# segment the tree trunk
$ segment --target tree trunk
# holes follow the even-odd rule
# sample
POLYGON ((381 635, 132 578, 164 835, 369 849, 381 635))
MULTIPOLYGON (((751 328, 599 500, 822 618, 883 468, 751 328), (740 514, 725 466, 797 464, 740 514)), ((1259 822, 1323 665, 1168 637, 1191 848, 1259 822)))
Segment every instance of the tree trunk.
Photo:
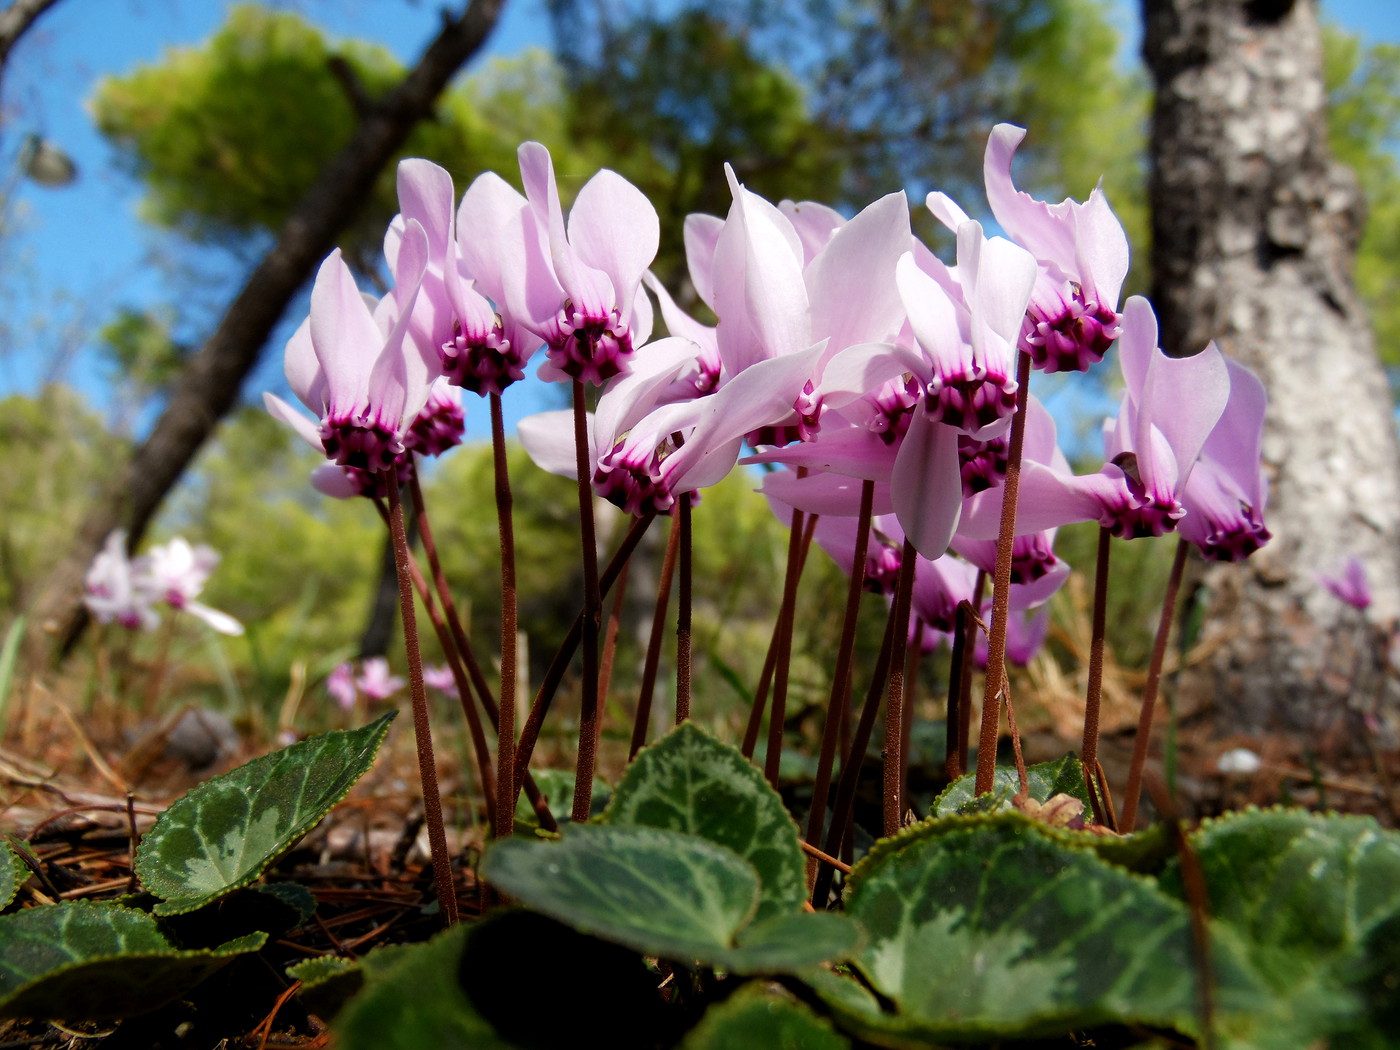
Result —
POLYGON ((1263 450, 1271 491, 1265 519, 1275 538, 1243 566, 1217 566, 1201 573, 1207 592, 1204 658, 1183 675, 1184 700, 1216 701, 1221 724, 1248 730, 1350 733, 1361 721, 1349 712, 1371 712, 1392 730, 1400 721, 1400 700, 1386 654, 1400 604, 1400 469, 1391 396, 1351 274, 1364 209, 1355 179, 1329 156, 1316 0, 1144 0, 1144 56, 1157 86, 1152 129, 1153 295, 1168 353, 1190 353, 1214 337, 1225 352, 1257 371, 1270 395, 1263 450), (1334 572, 1350 554, 1363 558, 1375 602, 1362 614, 1320 587, 1316 574, 1334 572))
POLYGON ((114 469, 112 489, 94 507, 61 560, 45 577, 32 616, 41 629, 30 634, 29 654, 38 661, 68 651, 87 621, 81 599, 84 573, 109 533, 124 527, 133 549, 157 510, 222 417, 236 403, 243 380, 256 364, 266 341, 290 301, 360 206, 379 174, 418 122, 429 116, 438 96, 459 67, 478 50, 495 24, 504 0, 473 0, 459 16, 444 17, 442 30, 401 84, 367 111, 351 143, 329 164, 287 222, 278 239, 230 305, 212 336, 190 360, 175 383, 167 406, 144 443, 124 468, 114 469))

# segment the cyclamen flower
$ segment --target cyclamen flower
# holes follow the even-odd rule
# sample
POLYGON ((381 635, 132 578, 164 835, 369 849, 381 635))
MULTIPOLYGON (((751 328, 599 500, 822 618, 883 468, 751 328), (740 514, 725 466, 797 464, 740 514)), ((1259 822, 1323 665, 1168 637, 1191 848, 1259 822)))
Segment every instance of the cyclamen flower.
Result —
POLYGON ((1352 555, 1345 560, 1337 574, 1316 573, 1315 578, 1327 591, 1340 600, 1358 610, 1363 611, 1369 607, 1372 601, 1372 597, 1366 575, 1365 565, 1359 557, 1352 555))
POLYGON ((394 693, 403 688, 406 683, 403 678, 391 675, 387 659, 381 656, 374 656, 363 660, 361 675, 354 682, 367 699, 381 701, 389 699, 394 693))
POLYGON ((236 619, 195 600, 220 559, 218 554, 208 545, 193 546, 178 536, 167 544, 154 547, 142 558, 137 560, 136 568, 141 585, 175 609, 185 611, 198 618, 218 632, 234 636, 244 634, 244 628, 236 619))
POLYGON ((1229 360, 1230 394, 1224 412, 1206 440, 1200 458, 1180 494, 1187 513, 1179 525, 1180 536, 1197 547, 1205 558, 1216 561, 1242 561, 1272 538, 1262 519, 1268 492, 1262 472, 1261 443, 1267 399, 1263 385, 1248 368, 1229 360))
POLYGON ((336 666, 326 678, 325 685, 328 694, 343 709, 348 711, 354 707, 357 694, 353 665, 347 660, 336 666))
POLYGON ((510 317, 546 343, 547 360, 538 374, 550 382, 574 379, 598 385, 622 371, 627 357, 651 335, 652 309, 640 282, 659 245, 659 222, 654 208, 641 192, 612 170, 603 169, 581 188, 566 224, 549 153, 541 143, 527 142, 518 149, 525 200, 496 175, 481 176, 468 191, 457 216, 460 242, 468 266, 510 317))
MULTIPOLYGON (((1021 332, 1020 344, 1035 366, 1049 372, 1064 370, 1084 371, 1102 357, 1120 333, 1117 301, 1128 269, 1129 249, 1125 232, 1097 186, 1084 204, 1070 199, 1052 206, 1016 189, 1010 172, 1013 155, 1027 132, 1011 124, 999 124, 992 130, 984 157, 984 176, 987 196, 995 218, 1007 235, 1037 258, 1039 268, 1021 332)), ((937 218, 955 232, 968 217, 943 193, 930 193, 926 203, 937 218)))
POLYGON ((396 260, 396 288, 371 311, 337 249, 322 264, 313 287, 310 317, 286 345, 285 364, 287 379, 298 398, 320 418, 317 427, 273 394, 263 395, 269 412, 290 425, 309 442, 341 466, 374 473, 397 468, 405 447, 408 426, 427 401, 439 367, 406 338, 427 261, 428 237, 417 220, 408 221, 396 260))
POLYGON ((141 585, 133 564, 127 557, 125 531, 118 530, 111 533, 90 567, 85 578, 84 604, 100 623, 117 622, 129 629, 151 630, 160 622, 154 607, 157 598, 141 585))

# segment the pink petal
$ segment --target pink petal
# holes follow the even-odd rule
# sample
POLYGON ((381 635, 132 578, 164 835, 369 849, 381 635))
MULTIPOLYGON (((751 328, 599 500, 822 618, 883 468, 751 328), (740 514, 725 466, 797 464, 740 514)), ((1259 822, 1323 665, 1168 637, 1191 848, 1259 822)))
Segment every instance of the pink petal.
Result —
POLYGON ((910 543, 925 557, 934 558, 943 555, 958 524, 962 506, 962 489, 958 455, 958 431, 952 427, 932 421, 925 412, 915 411, 896 458, 891 481, 891 488, 895 511, 910 543))

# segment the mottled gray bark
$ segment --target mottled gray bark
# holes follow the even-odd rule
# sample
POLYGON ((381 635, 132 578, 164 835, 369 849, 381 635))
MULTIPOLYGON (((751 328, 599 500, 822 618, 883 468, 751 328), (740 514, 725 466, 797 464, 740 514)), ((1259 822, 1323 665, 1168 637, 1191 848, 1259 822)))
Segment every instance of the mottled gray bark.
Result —
POLYGON ((1400 720, 1400 703, 1385 649, 1400 606, 1400 464, 1390 392, 1351 276, 1364 207, 1355 180, 1328 153, 1316 0, 1144 0, 1144 54, 1157 86, 1152 132, 1153 292, 1167 352, 1192 352, 1214 337, 1227 353, 1258 372, 1270 395, 1263 453, 1272 487, 1266 519, 1275 539, 1245 565, 1213 568, 1201 576, 1208 589, 1207 656, 1182 677, 1188 695, 1214 702, 1224 726, 1321 732, 1360 724, 1348 711, 1376 711, 1391 728, 1400 720), (1364 558, 1375 600, 1364 616, 1321 589, 1314 574, 1336 569, 1349 554, 1364 558))
POLYGON ((284 227, 278 239, 234 299, 215 330, 177 378, 166 409, 130 462, 114 468, 111 492, 94 507, 60 561, 44 580, 32 616, 41 629, 31 634, 29 654, 38 659, 69 648, 86 622, 80 594, 85 570, 112 529, 124 528, 133 547, 176 482, 225 414, 236 403, 243 380, 252 369, 286 307, 365 198, 379 174, 418 122, 429 116, 440 93, 462 64, 478 50, 494 25, 505 0, 473 0, 459 16, 444 16, 442 30, 401 84, 366 112, 351 143, 328 165, 284 227))

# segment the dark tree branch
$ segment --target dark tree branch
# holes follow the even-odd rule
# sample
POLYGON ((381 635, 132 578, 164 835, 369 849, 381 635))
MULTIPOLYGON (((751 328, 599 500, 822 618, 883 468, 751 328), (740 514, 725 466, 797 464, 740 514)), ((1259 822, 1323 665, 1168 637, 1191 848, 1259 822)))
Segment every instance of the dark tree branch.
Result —
POLYGON ((289 218, 278 239, 229 306, 214 333, 186 365, 173 388, 167 408, 125 469, 114 473, 115 491, 93 508, 64 557, 46 579, 35 607, 35 620, 42 628, 31 641, 33 656, 66 652, 81 633, 86 617, 80 598, 84 572, 112 529, 125 527, 133 548, 165 498, 218 423, 237 401, 242 382, 257 363, 264 345, 286 307, 370 191, 377 177, 417 124, 430 115, 436 100, 456 71, 480 48, 496 22, 505 0, 473 0, 459 16, 444 19, 443 29, 405 79, 367 113, 352 140, 328 165, 289 218))
POLYGON ((10 53, 18 41, 32 26, 39 17, 56 4, 59 0, 15 0, 0 13, 0 74, 2 74, 10 53))

